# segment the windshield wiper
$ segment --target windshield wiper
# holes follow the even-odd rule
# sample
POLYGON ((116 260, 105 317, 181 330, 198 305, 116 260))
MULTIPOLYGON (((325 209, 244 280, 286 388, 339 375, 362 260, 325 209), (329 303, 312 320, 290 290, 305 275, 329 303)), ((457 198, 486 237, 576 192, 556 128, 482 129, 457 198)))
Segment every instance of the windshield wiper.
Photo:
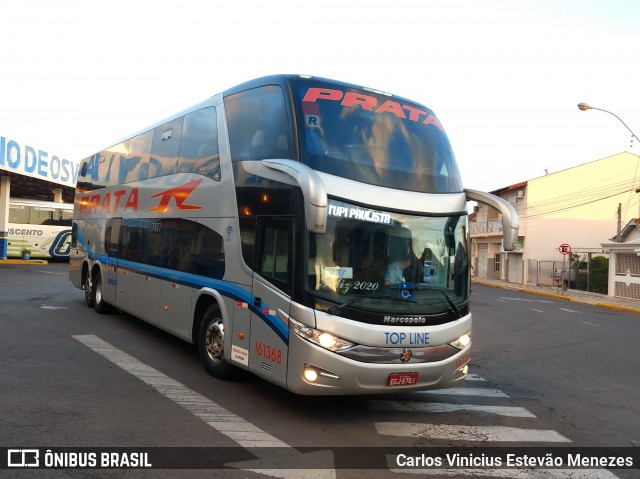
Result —
POLYGON ((338 305, 334 305, 330 307, 327 311, 329 314, 334 315, 344 308, 351 305, 364 299, 388 299, 398 301, 417 303, 413 300, 404 299, 400 298, 396 298, 386 295, 382 295, 370 296, 364 295, 351 298, 343 303, 338 305))
POLYGON ((458 319, 462 317, 462 314, 460 310, 455 304, 451 298, 443 289, 440 289, 436 291, 440 291, 442 293, 446 300, 449 304, 456 315, 458 319))

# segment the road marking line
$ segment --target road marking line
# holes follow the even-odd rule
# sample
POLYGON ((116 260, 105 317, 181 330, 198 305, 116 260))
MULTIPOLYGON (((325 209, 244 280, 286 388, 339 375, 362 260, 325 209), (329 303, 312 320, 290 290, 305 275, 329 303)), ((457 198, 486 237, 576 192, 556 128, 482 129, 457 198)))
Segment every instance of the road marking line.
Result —
POLYGON ((244 448, 257 447, 291 447, 257 427, 215 403, 206 397, 194 391, 106 342, 94 335, 79 335, 72 337, 132 375, 155 389, 163 395, 175 402, 218 431, 244 448))
POLYGON ((486 382, 486 379, 476 374, 471 373, 466 376, 465 381, 476 382, 486 382))
POLYGON ((599 327, 602 325, 597 324, 584 321, 581 323, 597 327, 599 327))
POLYGON ((581 313, 578 311, 567 308, 558 308, 561 310, 566 311, 564 312, 577 313, 581 313))
POLYGON ((441 395, 450 395, 467 396, 503 398, 508 398, 509 396, 503 392, 497 389, 473 388, 458 387, 458 388, 439 389, 433 390, 417 391, 416 394, 441 395))
POLYGON ((512 297, 501 297, 501 299, 509 301, 516 301, 531 302, 535 302, 536 300, 526 298, 512 297))
POLYGON ((376 422, 375 426, 378 433, 382 435, 392 436, 415 437, 455 441, 505 442, 570 442, 572 441, 553 430, 544 430, 526 429, 502 426, 475 426, 453 425, 441 425, 417 423, 389 422, 376 422))
MULTIPOLYGON (((72 336, 80 342, 178 404, 219 432, 244 448, 292 448, 290 446, 196 392, 93 335, 72 336)), ((226 465, 235 468, 283 479, 296 479, 300 477, 306 477, 318 479, 336 479, 335 469, 271 469, 266 466, 262 457, 257 459, 226 465)), ((299 454, 298 462, 313 459, 309 454, 322 457, 324 464, 333 459, 331 452, 319 451, 315 453, 299 454)), ((292 454, 298 454, 294 448, 292 454)))
POLYGON ((380 411, 413 412, 436 413, 445 413, 463 411, 486 413, 491 414, 510 417, 518 417, 535 418, 536 416, 526 409, 521 407, 495 406, 465 404, 433 403, 380 400, 369 400, 368 403, 373 410, 380 411))
POLYGON ((541 313, 545 312, 543 310, 539 310, 537 309, 531 308, 531 310, 537 312, 541 313))

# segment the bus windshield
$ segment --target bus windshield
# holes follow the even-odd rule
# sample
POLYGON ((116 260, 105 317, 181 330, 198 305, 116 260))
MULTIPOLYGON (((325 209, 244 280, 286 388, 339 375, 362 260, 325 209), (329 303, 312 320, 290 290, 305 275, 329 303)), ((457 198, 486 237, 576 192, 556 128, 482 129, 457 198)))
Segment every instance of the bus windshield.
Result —
POLYGON ((458 169, 448 138, 436 116, 426 107, 387 95, 366 90, 359 90, 332 83, 301 79, 293 82, 301 161, 316 170, 370 184, 411 191, 434 193, 462 192, 462 186, 458 169))
POLYGON ((372 210, 343 202, 330 200, 326 234, 309 233, 307 247, 307 272, 309 293, 343 307, 347 306, 368 311, 426 315, 442 313, 466 304, 469 299, 469 259, 466 242, 467 215, 444 216, 419 216, 372 210))

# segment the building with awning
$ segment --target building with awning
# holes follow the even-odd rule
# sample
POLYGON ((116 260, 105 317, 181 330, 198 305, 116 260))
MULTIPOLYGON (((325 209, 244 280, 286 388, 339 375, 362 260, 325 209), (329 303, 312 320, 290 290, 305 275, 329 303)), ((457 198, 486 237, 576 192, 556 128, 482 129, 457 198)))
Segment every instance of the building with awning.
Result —
MULTIPOLYGON (((0 259, 7 258, 9 248, 10 226, 10 199, 31 200, 38 202, 52 202, 72 205, 78 173, 78 163, 58 154, 43 149, 38 145, 22 142, 9 137, 0 136, 0 259)), ((37 208, 46 215, 53 216, 56 209, 41 203, 32 203, 33 208, 37 208)), ((21 228, 22 231, 30 231, 36 228, 21 228)), ((55 223, 58 219, 53 217, 49 219, 55 223)), ((42 247, 44 252, 45 244, 37 247, 42 247)), ((56 244, 51 244, 52 249, 56 244)))

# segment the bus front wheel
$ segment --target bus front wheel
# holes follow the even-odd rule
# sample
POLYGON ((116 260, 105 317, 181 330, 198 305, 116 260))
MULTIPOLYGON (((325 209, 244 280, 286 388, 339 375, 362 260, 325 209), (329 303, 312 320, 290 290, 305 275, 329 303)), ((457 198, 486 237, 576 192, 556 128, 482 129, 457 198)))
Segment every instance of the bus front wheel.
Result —
POLYGON ((225 379, 230 377, 234 368, 224 357, 224 325, 218 308, 214 305, 208 307, 203 316, 200 326, 198 340, 198 345, 199 355, 207 372, 212 375, 221 379, 225 379))

